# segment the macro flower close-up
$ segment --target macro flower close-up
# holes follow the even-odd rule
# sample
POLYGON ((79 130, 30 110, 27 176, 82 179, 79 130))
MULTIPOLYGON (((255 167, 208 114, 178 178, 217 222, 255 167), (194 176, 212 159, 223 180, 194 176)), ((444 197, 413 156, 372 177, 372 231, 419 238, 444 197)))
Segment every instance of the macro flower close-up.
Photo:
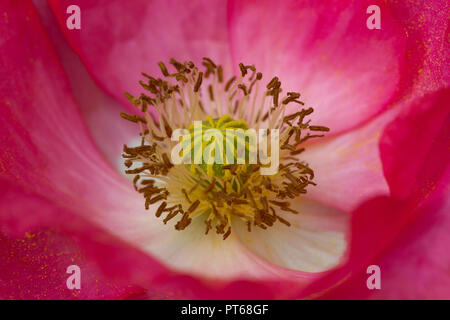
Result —
POLYGON ((0 13, 0 299, 444 299, 450 299, 449 202, 450 119, 448 1, 366 1, 170 0, 90 1, 43 0, 25 1, 1 0, 0 13))

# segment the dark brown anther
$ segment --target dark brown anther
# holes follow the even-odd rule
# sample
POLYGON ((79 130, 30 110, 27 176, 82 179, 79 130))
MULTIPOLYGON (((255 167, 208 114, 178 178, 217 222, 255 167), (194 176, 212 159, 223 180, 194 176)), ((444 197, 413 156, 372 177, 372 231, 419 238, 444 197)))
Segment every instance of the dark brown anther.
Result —
POLYGON ((260 199, 263 206, 263 209, 265 213, 268 213, 269 204, 268 203, 267 197, 263 196, 265 197, 261 197, 261 199, 260 199))
POLYGON ((272 93, 273 97, 273 102, 275 107, 278 107, 279 103, 278 104, 279 94, 281 90, 279 89, 273 89, 273 95, 272 93))
POLYGON ((186 69, 184 65, 173 58, 170 59, 170 64, 171 64, 175 67, 178 72, 184 72, 186 69))
MULTIPOLYGON (((281 103, 285 105, 291 102, 294 102, 299 104, 304 105, 304 102, 298 100, 296 95, 292 95, 287 97, 282 101, 283 102, 281 103)), ((298 96, 300 96, 299 93, 298 96)))
POLYGON ((327 127, 323 126, 308 126, 309 130, 314 131, 318 131, 327 132, 331 130, 327 127))
POLYGON ((236 79, 236 77, 234 76, 228 80, 225 86, 225 90, 226 92, 228 91, 232 84, 236 79))
POLYGON ((211 101, 214 101, 214 96, 213 89, 212 85, 209 85, 208 88, 209 96, 211 101))
POLYGON ((243 93, 245 96, 248 95, 247 89, 245 85, 243 84, 239 84, 238 87, 240 89, 244 92, 243 93))
POLYGON ((147 104, 151 105, 155 105, 155 100, 151 98, 144 94, 141 94, 139 99, 146 102, 147 104))
POLYGON ((261 223, 259 224, 256 225, 264 230, 268 229, 267 228, 264 224, 261 223))
POLYGON ((152 138, 158 141, 164 141, 165 138, 163 137, 158 136, 154 133, 153 129, 151 132, 151 136, 154 137, 152 138))
POLYGON ((164 122, 164 127, 166 134, 167 137, 170 138, 171 138, 173 132, 171 127, 169 126, 168 122, 163 115, 162 117, 163 122, 162 120, 163 124, 164 122))
POLYGON ((301 129, 300 129, 297 127, 294 128, 295 134, 295 140, 298 144, 298 141, 300 141, 301 135, 301 129))
POLYGON ((293 146, 286 143, 284 144, 280 147, 280 149, 285 150, 297 151, 295 150, 297 149, 293 146))
POLYGON ((188 207, 187 213, 190 214, 196 210, 200 203, 199 199, 198 201, 197 199, 194 203, 193 202, 189 208, 188 207))
POLYGON ((138 181, 140 177, 139 175, 136 175, 133 180, 133 184, 136 191, 138 190, 138 188, 136 184, 138 181))
POLYGON ((289 222, 277 215, 276 214, 276 218, 282 223, 289 227, 290 226, 292 225, 289 223, 289 222))
POLYGON ((135 174, 140 173, 146 170, 151 168, 151 167, 147 165, 143 165, 142 167, 134 169, 126 170, 125 173, 128 174, 135 174))
POLYGON ((225 224, 220 224, 222 225, 216 225, 216 233, 219 234, 223 234, 225 233, 224 228, 225 228, 225 224))
POLYGON ((229 236, 231 233, 231 227, 229 227, 227 231, 223 236, 223 240, 224 240, 229 237, 229 236))
POLYGON ((123 112, 121 112, 120 115, 122 118, 131 122, 136 123, 141 122, 145 124, 147 123, 147 120, 144 118, 140 116, 136 115, 130 115, 123 112))
POLYGON ((165 194, 161 194, 153 198, 148 200, 149 204, 153 204, 159 201, 164 200, 165 200, 167 196, 165 194))
POLYGON ((147 113, 148 107, 147 102, 146 100, 142 100, 141 111, 145 113, 146 111, 147 113))
POLYGON ((221 83, 223 82, 223 69, 221 65, 219 65, 217 69, 218 82, 221 83))
POLYGON ((206 228, 205 235, 207 235, 210 229, 212 229, 211 221, 209 220, 205 220, 206 228))
POLYGON ((159 218, 163 212, 167 205, 167 204, 165 201, 161 203, 157 210, 155 214, 156 217, 159 218))
POLYGON ((309 115, 309 114, 313 113, 314 109, 311 107, 309 108, 304 110, 305 115, 309 115))
POLYGON ((296 92, 287 92, 287 94, 288 96, 296 99, 300 97, 301 96, 300 93, 296 92))
POLYGON ((203 60, 212 67, 215 68, 217 67, 213 61, 209 58, 208 57, 204 57, 203 60))
POLYGON ((295 210, 289 207, 281 207, 280 209, 284 211, 290 212, 296 214, 297 214, 299 213, 295 210))
POLYGON ((226 219, 219 213, 215 205, 213 204, 215 203, 211 203, 212 211, 215 217, 219 219, 222 223, 226 223, 226 219))
POLYGON ((141 80, 140 82, 139 80, 139 83, 144 89, 149 90, 150 90, 150 86, 148 84, 141 80))
POLYGON ((301 173, 307 174, 309 175, 311 180, 314 178, 314 171, 305 164, 299 163, 298 162, 294 164, 297 168, 301 170, 301 173))
POLYGON ((216 182, 216 178, 213 177, 213 178, 210 184, 206 190, 203 192, 206 194, 213 190, 213 189, 215 186, 216 182))
MULTIPOLYGON (((288 135, 283 143, 284 144, 288 144, 289 141, 293 134, 295 130, 295 129, 291 127, 288 132, 288 135)), ((288 121, 283 121, 286 122, 288 121)))
POLYGON ((297 113, 294 113, 284 117, 283 119, 283 123, 284 122, 288 124, 290 124, 290 121, 295 119, 297 117, 301 115, 303 113, 299 112, 295 112, 297 113))
POLYGON ((198 92, 200 87, 202 83, 203 76, 203 72, 200 72, 196 81, 194 88, 194 92, 198 92))
POLYGON ((150 80, 157 80, 155 78, 151 76, 144 72, 141 72, 141 75, 149 79, 150 80))
POLYGON ((172 168, 173 166, 173 164, 171 163, 169 158, 167 154, 165 153, 163 153, 162 156, 163 161, 167 168, 172 168))
POLYGON ((275 87, 275 86, 278 82, 279 78, 278 80, 278 77, 274 77, 267 85, 267 89, 271 89, 271 88, 275 87))
POLYGON ((179 213, 181 212, 178 210, 175 211, 170 213, 169 213, 163 221, 164 224, 168 224, 166 223, 173 218, 179 213))
POLYGON ((127 99, 128 100, 134 105, 138 107, 140 106, 140 99, 137 98, 130 94, 131 93, 125 92, 124 95, 127 99))
POLYGON ((301 148, 296 150, 291 152, 290 154, 293 155, 297 155, 303 152, 304 150, 305 152, 305 148, 301 148))
POLYGON ((247 73, 247 69, 244 65, 243 63, 239 63, 239 67, 242 75, 242 77, 246 77, 245 76, 247 73))
POLYGON ((169 73, 164 63, 162 62, 158 62, 158 64, 160 68, 163 75, 167 77, 169 76, 169 73))
POLYGON ((178 81, 181 81, 187 83, 188 81, 188 80, 184 74, 183 73, 179 73, 175 75, 175 79, 178 81))
POLYGON ((124 164, 127 168, 132 167, 130 166, 134 163, 132 161, 128 159, 128 160, 125 161, 124 164))

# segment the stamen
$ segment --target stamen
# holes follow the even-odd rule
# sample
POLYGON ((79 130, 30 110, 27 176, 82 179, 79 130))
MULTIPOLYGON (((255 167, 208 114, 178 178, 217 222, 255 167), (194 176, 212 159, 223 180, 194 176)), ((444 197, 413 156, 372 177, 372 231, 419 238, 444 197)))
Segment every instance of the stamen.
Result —
MULTIPOLYGON (((290 207, 290 200, 307 192, 307 186, 314 185, 314 172, 307 163, 299 161, 297 156, 306 149, 298 146, 311 139, 323 136, 330 129, 324 126, 312 125, 304 119, 313 112, 313 108, 302 108, 305 102, 299 101, 300 93, 288 92, 282 97, 281 81, 275 76, 267 83, 265 92, 259 93, 258 86, 264 75, 252 65, 239 64, 240 77, 232 76, 225 82, 224 68, 207 57, 202 60, 204 70, 200 71, 191 60, 183 63, 174 59, 170 59, 170 69, 162 62, 158 63, 163 79, 142 73, 144 79, 139 82, 144 91, 137 98, 126 91, 125 96, 137 109, 136 115, 120 113, 123 119, 138 124, 140 129, 141 145, 134 147, 124 145, 122 154, 127 174, 134 175, 133 184, 136 191, 143 195, 145 208, 149 210, 151 206, 158 205, 154 216, 163 218, 163 224, 176 220, 174 228, 180 231, 186 229, 194 219, 204 218, 206 236, 213 229, 225 240, 232 234, 231 222, 235 220, 245 224, 249 233, 254 226, 264 230, 278 222, 290 227, 288 215, 299 213, 290 207), (255 129, 266 128, 279 130, 280 163, 278 172, 272 175, 262 175, 260 170, 266 166, 260 164, 236 163, 238 146, 242 146, 245 154, 249 152, 248 140, 233 140, 232 145, 236 147, 232 163, 218 164, 194 163, 174 165, 169 157, 176 143, 170 139, 175 129, 187 129, 191 138, 190 155, 195 155, 195 146, 198 142, 202 153, 215 140, 205 141, 195 134, 193 127, 194 121, 200 121, 203 128, 214 128, 224 133, 228 129, 255 129), (297 104, 300 110, 285 116, 286 106, 292 103, 297 104)), ((274 151, 268 146, 266 157, 274 151)), ((231 143, 224 138, 224 144, 231 143)))

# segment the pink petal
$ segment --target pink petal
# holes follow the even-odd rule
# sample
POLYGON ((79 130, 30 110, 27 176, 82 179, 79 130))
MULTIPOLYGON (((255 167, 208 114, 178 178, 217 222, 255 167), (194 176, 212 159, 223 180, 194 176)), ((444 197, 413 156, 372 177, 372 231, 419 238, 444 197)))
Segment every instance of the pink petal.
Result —
POLYGON ((300 2, 290 1, 281 2, 265 1, 231 1, 229 5, 229 19, 231 46, 234 62, 243 62, 247 64, 255 64, 257 68, 261 69, 267 82, 275 75, 280 78, 284 92, 299 91, 305 104, 315 108, 313 121, 329 127, 335 133, 355 127, 382 111, 396 93, 400 75, 405 45, 405 36, 402 30, 397 26, 385 5, 381 4, 382 30, 369 30, 366 26, 366 20, 369 15, 365 13, 367 8, 373 2, 357 1, 304 1, 300 2))
POLYGON ((448 17, 450 13, 450 7, 448 1, 444 0, 420 1, 391 1, 389 3, 389 8, 395 18, 407 32, 408 39, 406 48, 407 52, 404 68, 404 75, 400 84, 400 89, 405 89, 412 86, 416 95, 422 94, 449 86, 450 82, 450 75, 448 66, 450 63, 450 48, 448 45, 448 17))
MULTIPOLYGON (((429 295, 424 289, 414 292, 406 293, 404 289, 413 287, 418 290, 421 284, 426 283, 430 285, 436 282, 440 273, 444 285, 448 280, 446 275, 447 269, 441 267, 448 264, 448 255, 441 243, 446 243, 444 230, 448 224, 447 218, 449 173, 448 168, 449 159, 448 144, 450 137, 448 111, 442 111, 442 107, 448 99, 448 89, 426 96, 410 105, 409 111, 399 115, 384 131, 380 146, 387 179, 393 182, 390 186, 393 193, 397 198, 378 197, 365 202, 353 212, 352 231, 352 242, 348 264, 323 279, 327 285, 334 280, 338 288, 329 292, 330 297, 363 297, 373 293, 377 297, 419 297, 446 296, 449 292, 438 284, 436 293, 429 295), (388 273, 387 286, 392 294, 383 291, 379 293, 369 292, 365 286, 367 275, 361 274, 369 265, 378 263, 386 268, 388 273), (411 279, 416 271, 419 278, 415 285, 411 279), (356 277, 353 281, 346 281, 351 273, 356 277), (404 283, 406 276, 411 280, 408 286, 404 283), (403 175, 403 170, 409 170, 409 176, 403 175), (429 125, 434 122, 436 129, 429 125), (403 271, 406 275, 397 275, 403 271), (412 252, 418 256, 411 256, 412 252), (393 164, 397 165, 395 171, 393 164)), ((321 289, 320 282, 316 282, 306 291, 316 292, 321 289)))
POLYGON ((87 262, 80 253, 79 248, 71 239, 50 231, 44 231, 25 235, 18 239, 0 235, 0 299, 7 299, 118 299, 125 298, 143 291, 136 287, 113 282, 103 276, 95 266, 87 262), (81 270, 81 289, 69 290, 66 285, 66 280, 71 275, 66 273, 67 267, 71 265, 78 265, 81 270))
POLYGON ((370 298, 375 299, 450 299, 450 276, 447 269, 450 264, 450 257, 448 247, 450 240, 448 231, 450 227, 450 201, 450 194, 448 188, 450 180, 450 175, 447 174, 446 182, 440 187, 444 188, 429 199, 418 214, 420 217, 410 225, 406 231, 393 243, 389 252, 375 263, 380 266, 382 274, 382 290, 377 290, 370 292, 370 298))
POLYGON ((396 108, 382 114, 370 122, 356 129, 335 137, 328 138, 323 141, 319 140, 314 144, 306 146, 306 150, 299 155, 299 160, 306 161, 316 174, 314 180, 318 185, 308 187, 308 192, 305 196, 309 198, 346 212, 350 212, 362 202, 376 195, 389 194, 389 189, 384 176, 379 151, 379 140, 385 125, 399 112, 396 108))
MULTIPOLYGON (((117 280, 113 281, 103 276, 97 266, 87 260, 81 252, 79 246, 70 238, 58 232, 49 231, 45 229, 36 229, 35 226, 56 225, 62 221, 61 216, 65 212, 42 197, 26 192, 22 189, 16 187, 0 178, 0 188, 1 192, 0 203, 0 223, 1 227, 0 238, 0 299, 114 299, 125 298, 143 291, 143 290, 117 280), (66 281, 69 276, 66 272, 69 265, 78 265, 81 269, 81 290, 69 290, 66 285, 66 281), (4 230, 8 230, 9 235, 4 234, 4 230), (19 224, 16 217, 20 217, 19 224)), ((69 221, 74 224, 74 218, 69 221)))
POLYGON ((432 145, 438 137, 442 136, 449 125, 449 114, 448 103, 450 99, 450 91, 446 90, 436 94, 430 95, 426 98, 412 104, 394 121, 387 126, 380 141, 380 150, 383 167, 386 177, 393 195, 403 198, 407 197, 417 185, 419 179, 423 170, 423 164, 426 158, 432 156, 441 163, 448 161, 449 153, 447 148, 436 154, 430 154, 432 145))
POLYGON ((367 124, 337 137, 331 138, 306 147, 306 151, 299 156, 300 160, 308 162, 316 174, 315 180, 318 186, 311 186, 308 190, 307 197, 348 212, 353 209, 360 203, 374 196, 383 194, 388 195, 391 191, 394 196, 401 196, 407 194, 414 186, 416 175, 422 164, 423 159, 429 152, 428 146, 442 126, 448 112, 445 107, 448 100, 447 94, 443 93, 438 96, 433 96, 420 103, 410 99, 405 99, 367 124), (410 131, 420 127, 421 129, 415 136, 415 141, 411 145, 410 131), (423 112, 430 109, 430 115, 424 119, 423 112))
POLYGON ((246 224, 238 220, 233 225, 241 240, 246 246, 263 258, 271 263, 287 269, 312 273, 322 272, 333 268, 345 260, 345 254, 349 238, 349 215, 345 213, 332 208, 326 207, 316 202, 298 198, 291 205, 299 214, 287 213, 280 210, 277 214, 289 222, 289 227, 278 221, 266 231, 254 226, 249 233, 246 224))
POLYGON ((129 106, 129 102, 122 95, 126 91, 136 95, 141 91, 138 82, 141 78, 141 72, 157 75, 161 73, 157 65, 158 61, 166 62, 172 57, 182 61, 191 60, 199 64, 206 55, 229 69, 229 52, 227 39, 225 2, 219 0, 211 1, 150 1, 143 0, 133 1, 105 1, 94 3, 87 1, 78 1, 82 14, 82 26, 80 31, 69 31, 66 27, 66 8, 73 2, 65 1, 49 1, 62 29, 70 44, 85 64, 91 75, 106 91, 129 106))
POLYGON ((418 210, 408 213, 418 217, 407 225, 406 229, 398 235, 385 252, 365 265, 362 272, 357 272, 347 281, 326 293, 322 298, 335 299, 448 299, 450 295, 450 278, 448 274, 448 266, 450 262, 447 245, 448 241, 449 215, 449 198, 448 185, 450 176, 447 171, 447 176, 436 191, 424 202, 418 210), (376 265, 380 267, 381 290, 368 290, 366 283, 369 274, 365 273, 368 265, 376 265))
POLYGON ((119 167, 122 162, 120 156, 124 143, 128 143, 137 137, 139 132, 138 128, 134 125, 124 120, 120 117, 120 112, 125 111, 125 107, 120 103, 97 86, 86 70, 79 58, 71 49, 58 25, 57 21, 47 2, 41 1, 35 4, 38 11, 44 28, 55 49, 61 63, 68 77, 72 93, 92 136, 98 147, 109 161, 115 167, 119 167))

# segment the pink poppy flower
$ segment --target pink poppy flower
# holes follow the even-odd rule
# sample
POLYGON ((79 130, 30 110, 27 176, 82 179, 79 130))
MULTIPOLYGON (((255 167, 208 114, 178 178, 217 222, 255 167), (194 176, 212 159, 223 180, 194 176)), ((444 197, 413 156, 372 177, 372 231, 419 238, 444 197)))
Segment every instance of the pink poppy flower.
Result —
MULTIPOLYGON (((81 29, 68 30, 66 8, 75 1, 6 1, 0 3, 0 109, 0 189, 0 298, 4 299, 223 298, 281 299, 286 298, 449 298, 448 214, 449 146, 448 4, 443 0, 417 4, 380 1, 381 29, 369 30, 366 25, 368 1, 299 2, 247 1, 76 1, 81 10, 81 29), (158 61, 169 61, 171 57, 201 65, 203 57, 210 57, 228 78, 242 74, 238 63, 256 67, 263 75, 264 85, 277 75, 285 92, 299 91, 305 107, 315 107, 305 128, 321 125, 332 129, 322 138, 305 142, 305 151, 292 156, 314 170, 314 185, 307 186, 307 193, 289 199, 289 204, 274 205, 273 221, 258 229, 257 214, 252 215, 252 232, 235 216, 222 232, 205 234, 205 224, 198 217, 176 227, 175 218, 165 224, 155 217, 160 204, 145 209, 143 197, 123 175, 122 147, 140 142, 139 125, 122 120, 119 113, 140 114, 124 95, 124 91, 140 97, 142 73, 161 77, 158 61), (382 290, 368 290, 366 283, 368 265, 381 266, 382 290), (82 275, 81 289, 68 290, 66 267, 78 264, 82 275)), ((252 113, 267 109, 246 99, 250 86, 235 87, 243 99, 241 114, 247 121, 252 113)), ((202 91, 211 82, 214 94, 227 95, 216 68, 212 77, 204 80, 202 91)), ((284 105, 282 99, 297 96, 278 96, 286 116, 304 108, 295 102, 284 105)), ((172 177, 166 181, 168 190, 182 194, 183 184, 172 177)), ((183 113, 171 111, 167 119, 194 119, 192 108, 183 113)), ((187 95, 195 96, 193 81, 191 88, 183 87, 187 95)), ((271 104, 277 95, 269 84, 271 104)), ((213 117, 219 109, 206 107, 213 117)), ((189 211, 184 199, 182 212, 189 211)))

